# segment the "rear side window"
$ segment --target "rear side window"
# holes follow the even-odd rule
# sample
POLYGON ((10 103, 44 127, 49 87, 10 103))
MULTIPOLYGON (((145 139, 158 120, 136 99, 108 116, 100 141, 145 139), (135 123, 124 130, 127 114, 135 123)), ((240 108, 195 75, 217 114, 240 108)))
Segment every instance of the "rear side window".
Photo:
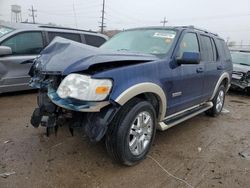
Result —
POLYGON ((212 43, 210 37, 202 35, 201 34, 201 39, 202 49, 201 54, 202 60, 211 62, 215 60, 214 57, 213 48, 212 43))
POLYGON ((216 44, 219 54, 220 59, 225 61, 229 61, 231 60, 231 56, 228 48, 224 40, 218 39, 216 39, 216 44))
POLYGON ((215 44, 214 39, 211 38, 212 46, 213 46, 213 50, 214 60, 217 61, 218 59, 218 53, 217 48, 215 44))
POLYGON ((192 52, 199 53, 199 46, 197 36, 195 33, 186 33, 183 38, 180 44, 179 49, 177 56, 180 57, 182 57, 184 52, 192 52))
POLYGON ((55 32, 48 32, 49 40, 50 42, 57 36, 65 38, 71 40, 78 42, 81 42, 81 39, 80 34, 71 33, 55 32))
POLYGON ((107 42, 105 41, 107 40, 102 37, 94 35, 88 35, 86 34, 84 35, 85 37, 86 44, 97 47, 101 46, 104 42, 107 42))
POLYGON ((225 41, 222 40, 222 44, 224 48, 223 48, 225 52, 226 60, 227 61, 231 60, 231 55, 227 45, 226 45, 225 41))
POLYGON ((40 51, 44 48, 42 34, 41 32, 24 32, 26 33, 21 33, 14 36, 4 41, 1 45, 10 47, 12 50, 13 55, 35 55, 40 53, 40 51))

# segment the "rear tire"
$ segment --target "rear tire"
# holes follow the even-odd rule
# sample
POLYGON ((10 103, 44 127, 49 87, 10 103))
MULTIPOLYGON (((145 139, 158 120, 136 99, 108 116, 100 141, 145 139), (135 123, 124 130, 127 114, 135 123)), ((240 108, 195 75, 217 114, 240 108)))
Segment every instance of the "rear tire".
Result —
POLYGON ((225 99, 226 89, 224 85, 220 85, 220 86, 215 96, 212 101, 213 105, 213 107, 206 111, 206 114, 210 116, 214 117, 218 116, 221 112, 223 108, 225 99))
POLYGON ((156 128, 156 113, 154 108, 150 102, 137 99, 133 99, 123 106, 114 119, 110 125, 107 132, 106 137, 106 147, 108 152, 112 157, 116 161, 121 164, 129 166, 133 166, 143 160, 146 156, 153 142, 155 134, 156 128))

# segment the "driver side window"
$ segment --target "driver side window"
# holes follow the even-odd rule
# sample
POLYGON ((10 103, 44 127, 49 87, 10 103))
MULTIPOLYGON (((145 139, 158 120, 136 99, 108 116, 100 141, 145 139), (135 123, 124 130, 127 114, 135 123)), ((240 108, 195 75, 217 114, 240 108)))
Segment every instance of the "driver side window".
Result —
POLYGON ((197 36, 195 33, 186 33, 182 39, 181 44, 180 42, 179 50, 177 54, 177 57, 181 58, 182 57, 184 52, 192 52, 199 53, 199 46, 197 36))
POLYGON ((13 55, 36 55, 40 53, 44 46, 43 43, 42 33, 40 32, 26 32, 24 33, 20 33, 4 41, 1 45, 2 46, 7 46, 11 48, 12 50, 13 55))

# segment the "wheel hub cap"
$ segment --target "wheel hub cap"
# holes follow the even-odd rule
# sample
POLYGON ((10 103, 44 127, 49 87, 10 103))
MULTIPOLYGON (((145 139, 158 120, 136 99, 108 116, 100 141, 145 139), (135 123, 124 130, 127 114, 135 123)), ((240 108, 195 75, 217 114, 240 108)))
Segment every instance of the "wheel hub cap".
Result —
POLYGON ((222 109, 224 102, 224 91, 221 90, 218 95, 217 98, 216 104, 216 108, 217 112, 220 112, 222 109))
POLYGON ((135 155, 139 155, 144 152, 151 140, 152 135, 153 131, 153 123, 151 115, 147 112, 146 111, 139 113, 136 117, 131 126, 129 136, 129 148, 131 152, 135 155))

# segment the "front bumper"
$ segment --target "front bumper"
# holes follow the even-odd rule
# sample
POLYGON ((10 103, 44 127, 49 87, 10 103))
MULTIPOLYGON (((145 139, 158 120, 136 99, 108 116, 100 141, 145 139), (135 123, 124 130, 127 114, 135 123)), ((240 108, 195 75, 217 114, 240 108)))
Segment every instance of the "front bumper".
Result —
POLYGON ((234 89, 240 89, 245 90, 245 89, 250 87, 250 83, 244 80, 232 79, 231 84, 231 88, 234 89))
POLYGON ((59 97, 55 90, 53 90, 49 89, 48 94, 49 99, 56 105, 65 109, 66 109, 79 112, 100 112, 101 109, 106 106, 110 104, 111 103, 107 101, 97 102, 92 102, 80 101, 72 99, 63 99, 59 97))

